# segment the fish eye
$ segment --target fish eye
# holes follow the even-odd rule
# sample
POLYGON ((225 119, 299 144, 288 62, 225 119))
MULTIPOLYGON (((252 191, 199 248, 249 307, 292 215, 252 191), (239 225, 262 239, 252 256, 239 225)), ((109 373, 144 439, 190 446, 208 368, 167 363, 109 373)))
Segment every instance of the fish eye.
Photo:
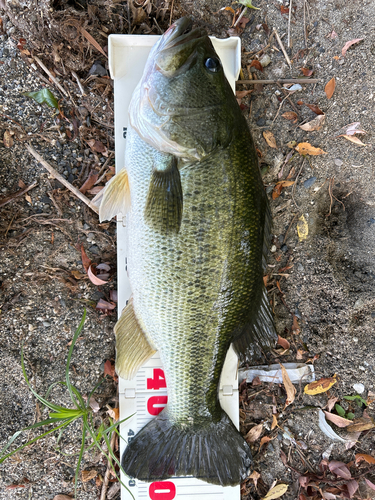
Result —
POLYGON ((207 70, 214 73, 218 72, 221 68, 221 63, 219 59, 215 57, 211 57, 207 59, 206 59, 204 64, 207 70))

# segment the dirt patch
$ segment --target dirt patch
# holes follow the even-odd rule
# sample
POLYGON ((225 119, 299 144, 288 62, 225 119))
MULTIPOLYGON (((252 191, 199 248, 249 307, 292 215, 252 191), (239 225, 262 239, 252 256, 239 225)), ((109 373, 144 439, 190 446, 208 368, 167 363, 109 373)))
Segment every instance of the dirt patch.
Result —
MULTIPOLYGON (((0 208, 0 282, 1 410, 0 445, 14 432, 40 418, 33 399, 24 382, 20 362, 20 346, 24 345, 28 373, 33 385, 44 395, 51 383, 63 380, 68 346, 86 305, 88 313, 84 334, 74 350, 72 376, 81 393, 88 394, 103 373, 104 361, 114 357, 114 314, 106 316, 94 309, 99 299, 110 300, 110 291, 116 289, 115 225, 98 223, 96 215, 52 179, 24 148, 27 139, 53 167, 79 188, 92 172, 103 177, 101 185, 112 175, 114 162, 113 117, 113 93, 106 56, 109 33, 159 33, 180 16, 188 13, 214 36, 225 37, 228 33, 241 35, 243 78, 273 79, 301 77, 300 67, 312 71, 319 84, 303 86, 293 94, 277 85, 259 87, 240 101, 254 135, 274 218, 274 235, 267 284, 279 334, 290 342, 288 353, 274 352, 266 361, 275 363, 293 361, 314 362, 317 378, 338 375, 338 381, 327 394, 307 396, 299 386, 294 403, 285 408, 286 396, 283 384, 244 385, 241 394, 241 429, 245 435, 254 425, 263 424, 262 435, 252 445, 255 471, 261 474, 256 487, 252 478, 242 486, 242 499, 260 499, 276 480, 289 486, 285 499, 321 498, 319 490, 297 478, 306 477, 327 493, 331 487, 338 499, 349 495, 345 480, 339 481, 322 460, 351 463, 359 453, 375 457, 373 428, 362 432, 353 448, 327 438, 318 426, 318 411, 334 396, 347 413, 375 418, 373 402, 367 408, 343 397, 357 394, 352 385, 363 384, 362 398, 370 402, 374 392, 375 352, 374 248, 375 244, 374 152, 372 126, 375 93, 373 28, 375 17, 371 2, 307 1, 293 0, 290 27, 291 46, 288 50, 288 2, 257 2, 258 11, 247 10, 236 34, 231 10, 221 1, 181 2, 106 3, 88 2, 10 2, 1 10, 3 33, 0 37, 0 134, 11 131, 14 145, 1 144, 0 199, 35 181, 37 186, 16 200, 0 208), (80 251, 81 243, 93 263, 108 262, 112 270, 109 284, 98 288, 86 278, 80 251), (45 85, 59 98, 62 114, 28 99, 23 92, 40 90, 45 85), (308 142, 328 153, 304 159, 296 152, 286 163, 290 141, 308 142), (343 126, 358 121, 367 134, 360 137, 367 146, 359 146, 335 135, 343 126), (327 115, 322 130, 307 133, 297 126, 317 117, 304 103, 317 105, 327 115), (61 95, 34 57, 43 61, 67 93, 61 95), (281 37, 292 62, 291 69, 274 37, 267 48, 274 27, 281 37), (266 53, 271 60, 262 73, 249 64, 266 53), (296 228, 302 214, 308 225, 308 237, 301 241, 296 228), (289 177, 296 183, 283 188, 279 197, 272 197, 276 183, 289 177), (334 77, 337 86, 331 99, 327 99, 324 87, 334 77), (269 130, 274 134, 277 150, 268 146, 262 132, 269 130), (363 38, 343 56, 341 51, 347 41, 363 38), (281 115, 293 111, 297 116, 296 124, 281 115), (279 426, 271 428, 274 414, 279 426), (74 71, 84 89, 80 91, 74 71)), ((53 498, 58 493, 72 494, 75 456, 60 455, 55 437, 36 445, 0 465, 0 498, 53 498)), ((349 470, 360 486, 353 498, 374 498, 363 478, 375 481, 374 466, 364 461, 349 470)), ((108 379, 95 395, 102 409, 98 418, 106 418, 106 404, 116 405, 115 385, 108 379)), ((79 447, 80 429, 78 424, 64 434, 59 446, 64 453, 75 453, 79 447)), ((84 456, 83 469, 105 474, 106 460, 92 452, 84 456)), ((79 483, 78 499, 93 499, 102 485, 94 479, 79 483)), ((56 388, 55 400, 62 404, 70 404, 65 390, 56 388)), ((238 90, 255 88, 240 83, 238 90)), ((338 435, 346 432, 333 426, 338 435)))

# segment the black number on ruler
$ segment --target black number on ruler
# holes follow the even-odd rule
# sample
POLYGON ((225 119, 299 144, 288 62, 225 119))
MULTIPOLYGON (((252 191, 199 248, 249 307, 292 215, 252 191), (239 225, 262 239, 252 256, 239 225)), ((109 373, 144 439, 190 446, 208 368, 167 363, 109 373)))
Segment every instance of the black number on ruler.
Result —
POLYGON ((134 487, 135 485, 136 484, 134 479, 130 479, 128 483, 129 487, 134 487))
POLYGON ((133 430, 131 429, 129 429, 128 432, 128 442, 129 442, 133 439, 135 434, 133 430))
POLYGON ((126 139, 127 133, 127 127, 123 127, 123 138, 126 139))

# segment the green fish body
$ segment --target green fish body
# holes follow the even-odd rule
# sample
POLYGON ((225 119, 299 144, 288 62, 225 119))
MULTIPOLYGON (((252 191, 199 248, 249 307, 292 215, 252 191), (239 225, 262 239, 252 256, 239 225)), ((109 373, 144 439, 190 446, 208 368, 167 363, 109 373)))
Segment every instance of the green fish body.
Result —
POLYGON ((131 378, 137 370, 157 349, 160 353, 168 389, 168 403, 164 410, 138 433, 125 450, 121 463, 128 475, 147 481, 190 475, 215 484, 235 485, 249 473, 251 454, 248 446, 219 404, 218 391, 220 376, 227 352, 232 343, 242 360, 250 359, 272 344, 276 337, 269 305, 263 283, 263 271, 270 233, 269 209, 258 166, 257 156, 250 133, 207 34, 199 29, 191 30, 191 22, 184 18, 175 23, 164 35, 150 54, 142 80, 133 96, 129 111, 130 124, 127 142, 125 169, 107 188, 101 207, 101 218, 109 218, 119 210, 126 211, 129 236, 128 272, 133 295, 116 326, 117 370, 122 377, 131 378))

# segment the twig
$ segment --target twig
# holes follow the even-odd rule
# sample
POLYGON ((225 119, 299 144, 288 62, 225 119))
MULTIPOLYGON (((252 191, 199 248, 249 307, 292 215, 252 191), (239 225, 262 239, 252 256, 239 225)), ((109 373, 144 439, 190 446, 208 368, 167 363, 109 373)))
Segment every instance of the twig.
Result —
POLYGON ((282 91, 286 97, 288 101, 298 116, 300 116, 300 112, 299 111, 296 107, 292 100, 291 100, 289 96, 288 91, 279 84, 278 85, 279 87, 282 91))
POLYGON ((114 153, 112 152, 111 151, 107 159, 98 173, 98 179, 94 184, 94 185, 98 185, 106 173, 105 171, 109 162, 111 161, 114 156, 114 153), (105 172, 104 174, 102 173, 105 172))
POLYGON ((247 11, 247 8, 246 5, 240 14, 238 18, 233 26, 233 28, 237 28, 236 27, 244 15, 247 11))
POLYGON ((292 4, 292 0, 290 0, 289 6, 289 10, 288 27, 288 48, 292 47, 291 46, 290 43, 290 28, 291 22, 292 4))
POLYGON ((282 42, 280 37, 276 29, 274 29, 275 36, 281 49, 288 64, 291 69, 291 62, 282 42))
POLYGON ((30 190, 37 186, 37 182, 34 182, 34 183, 24 188, 13 194, 2 199, 0 199, 0 207, 1 207, 11 202, 16 198, 21 196, 30 190))
POLYGON ((65 97, 68 97, 68 95, 64 88, 63 88, 52 74, 43 63, 37 56, 34 56, 35 61, 37 62, 42 69, 46 72, 49 77, 60 91, 65 97))
POLYGON ((287 238, 288 233, 294 222, 297 216, 298 214, 299 216, 299 212, 297 212, 294 216, 286 231, 284 236, 283 243, 285 243, 287 238))
POLYGON ((291 79, 269 80, 238 80, 237 79, 236 84, 253 84, 257 83, 264 84, 283 84, 292 83, 309 84, 313 84, 320 83, 320 80, 316 79, 302 78, 298 78, 296 79, 291 79))
POLYGON ((288 97, 289 96, 285 96, 283 100, 282 100, 280 104, 277 112, 272 122, 272 126, 278 116, 280 112, 282 106, 284 102, 288 97))
MULTIPOLYGON (((105 500, 108 487, 108 485, 111 473, 112 465, 112 459, 110 453, 109 455, 107 469, 105 475, 101 492, 100 500, 105 500)), ((116 438, 117 434, 114 430, 111 437, 110 448, 113 450, 115 443, 116 438)))
POLYGON ((329 192, 330 200, 331 198, 329 214, 327 214, 327 217, 331 215, 331 211, 333 203, 333 199, 334 199, 342 204, 344 212, 345 210, 345 206, 343 202, 339 200, 333 195, 333 191, 334 177, 330 179, 329 184, 329 189, 328 187, 329 192))
POLYGON ((305 158, 304 158, 301 165, 300 169, 298 173, 295 181, 293 185, 291 194, 292 196, 293 201, 296 206, 299 211, 300 209, 300 208, 296 202, 294 196, 295 187, 297 183, 298 179, 303 167, 305 162, 305 158))
POLYGON ((306 0, 304 0, 303 5, 303 26, 304 34, 305 48, 307 48, 307 41, 306 24, 306 0))
POLYGON ((72 74, 73 76, 76 80, 79 88, 82 95, 84 96, 86 95, 82 84, 77 74, 73 71, 72 70, 72 74))
POLYGON ((169 25, 171 25, 173 12, 174 2, 174 0, 172 0, 172 2, 170 14, 169 25))
POLYGON ((26 144, 26 149, 48 170, 50 174, 62 184, 88 206, 96 213, 98 214, 99 211, 97 206, 95 205, 84 195, 61 175, 45 160, 39 155, 31 145, 26 144))
POLYGON ((63 214, 61 209, 57 203, 52 193, 53 192, 49 192, 47 193, 52 202, 56 209, 59 215, 62 216, 63 214))

